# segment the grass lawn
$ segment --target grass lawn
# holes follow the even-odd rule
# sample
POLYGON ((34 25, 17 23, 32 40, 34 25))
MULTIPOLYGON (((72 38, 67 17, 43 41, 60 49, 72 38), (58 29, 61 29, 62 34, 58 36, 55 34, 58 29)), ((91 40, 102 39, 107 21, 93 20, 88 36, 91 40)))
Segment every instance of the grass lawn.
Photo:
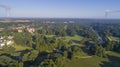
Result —
POLYGON ((52 37, 56 35, 54 35, 44 35, 47 37, 52 37))
POLYGON ((74 36, 69 36, 61 37, 64 41, 69 42, 67 41, 72 40, 73 44, 72 42, 72 45, 83 45, 79 43, 81 42, 79 41, 83 40, 84 37, 76 35, 74 36))
POLYGON ((106 53, 111 56, 113 56, 120 57, 120 53, 109 51, 106 52, 106 53))
POLYGON ((14 51, 21 51, 27 49, 32 49, 29 47, 18 45, 13 45, 13 46, 16 50, 14 51))
POLYGON ((94 56, 90 58, 84 58, 74 59, 71 61, 66 63, 65 66, 66 67, 120 67, 120 54, 115 52, 107 52, 108 56, 107 58, 103 58, 95 56, 94 56))
MULTIPOLYGON (((84 37, 77 35, 73 36, 69 36, 59 37, 57 38, 60 38, 65 41, 68 42, 70 40, 72 40, 73 43, 70 45, 78 45, 82 46, 84 45, 80 44, 80 40, 81 42, 84 38, 84 37)), ((54 35, 46 35, 46 37, 52 37, 56 35, 54 35)))
POLYGON ((101 61, 109 61, 107 60, 109 59, 105 58, 96 57, 95 56, 90 58, 85 58, 75 59, 70 62, 66 63, 65 67, 100 67, 101 61))
POLYGON ((108 39, 111 41, 119 41, 120 39, 120 38, 111 36, 108 36, 108 39))
POLYGON ((79 40, 79 41, 83 39, 83 37, 81 36, 76 35, 74 36, 65 36, 64 38, 68 41, 72 39, 73 40, 79 40))
POLYGON ((22 53, 19 51, 22 51, 28 49, 32 49, 32 48, 24 46, 18 45, 13 45, 11 46, 15 48, 15 52, 10 54, 13 56, 18 56, 22 53))

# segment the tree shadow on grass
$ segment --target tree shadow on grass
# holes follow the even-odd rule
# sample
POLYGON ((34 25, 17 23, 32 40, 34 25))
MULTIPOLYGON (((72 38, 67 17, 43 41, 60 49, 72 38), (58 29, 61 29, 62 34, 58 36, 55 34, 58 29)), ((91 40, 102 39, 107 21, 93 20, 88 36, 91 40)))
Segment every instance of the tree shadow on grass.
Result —
POLYGON ((90 55, 92 55, 90 51, 85 48, 87 47, 81 47, 82 51, 88 55, 92 56, 90 55))
POLYGON ((99 65, 102 67, 120 67, 120 57, 112 56, 108 56, 109 61, 108 62, 104 61, 103 60, 102 64, 99 65))
POLYGON ((20 52, 20 56, 22 56, 27 53, 33 50, 31 49, 32 50, 27 49, 26 50, 18 51, 16 52, 20 52))
POLYGON ((42 51, 44 52, 40 52, 34 60, 32 60, 24 61, 24 67, 30 67, 31 66, 38 67, 39 64, 45 59, 46 59, 46 58, 49 53, 42 51))
POLYGON ((15 57, 17 56, 13 56, 9 54, 3 53, 5 54, 1 54, 0 56, 5 56, 10 58, 14 60, 19 60, 15 57))
POLYGON ((19 56, 12 56, 11 54, 5 53, 1 54, 0 56, 5 56, 17 61, 22 61, 22 56, 24 56, 24 54, 25 54, 31 51, 31 50, 26 49, 26 50, 21 51, 17 51, 17 52, 21 52, 19 56))

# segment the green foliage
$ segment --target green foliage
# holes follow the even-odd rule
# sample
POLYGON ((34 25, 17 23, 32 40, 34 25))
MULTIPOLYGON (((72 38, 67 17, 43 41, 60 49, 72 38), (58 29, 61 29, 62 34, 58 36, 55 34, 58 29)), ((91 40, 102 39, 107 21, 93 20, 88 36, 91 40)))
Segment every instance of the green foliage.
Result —
POLYGON ((13 53, 14 51, 15 53, 15 48, 11 46, 3 46, 2 49, 3 52, 9 54, 13 53))
POLYGON ((40 65, 42 67, 55 67, 55 62, 54 64, 53 60, 45 60, 41 62, 40 65))
POLYGON ((20 62, 19 65, 19 67, 23 67, 24 66, 23 62, 20 62))
POLYGON ((0 56, 0 65, 4 67, 10 67, 14 66, 15 67, 15 63, 17 62, 9 57, 5 56, 0 56))
POLYGON ((65 50, 63 54, 66 59, 68 56, 68 52, 66 51, 65 50))
MULTIPOLYGON (((7 24, 0 23, 0 27, 3 27, 7 30, 3 31, 0 31, 0 35, 3 36, 11 35, 14 37, 13 39, 15 43, 15 45, 9 46, 5 46, 0 49, 0 66, 3 67, 47 67, 91 67, 98 67, 103 66, 99 64, 105 64, 103 61, 107 62, 105 63, 110 63, 111 66, 115 66, 113 65, 115 64, 119 66, 119 58, 116 58, 114 57, 108 52, 107 57, 106 56, 107 51, 106 53, 105 49, 108 51, 116 51, 119 52, 120 50, 120 45, 119 38, 120 34, 119 33, 120 27, 118 23, 79 23, 78 19, 77 21, 74 21, 78 23, 68 23, 66 24, 61 22, 65 21, 67 20, 57 20, 58 23, 52 23, 54 24, 48 23, 40 23, 43 22, 47 22, 43 20, 38 20, 41 22, 27 23, 5 23, 7 24), (21 26, 32 27, 36 28, 36 32, 32 34, 27 32, 26 27, 23 32, 19 33, 18 33, 14 30, 10 29, 13 28, 18 27, 21 26), (117 41, 119 42, 114 41, 114 42, 110 40, 108 36, 109 36, 117 37, 117 41), (100 37, 105 41, 99 45, 98 46, 99 41, 100 41, 98 37, 98 36, 102 36, 100 37), (111 63, 107 61, 111 61, 113 63, 111 63), (112 57, 112 59, 111 60, 111 55, 112 57), (102 57, 106 57, 107 58, 104 58, 102 57), (92 56, 95 55, 97 56, 92 56)), ((52 20, 49 22, 54 21, 56 22, 56 20, 52 20)), ((69 19, 66 21, 69 22, 69 19)))
POLYGON ((105 50, 102 46, 96 46, 95 55, 96 55, 100 57, 106 57, 105 50))
POLYGON ((33 50, 29 52, 28 52, 23 55, 22 60, 23 62, 28 61, 34 61, 35 59, 38 55, 38 51, 34 50, 33 50))
POLYGON ((27 33, 16 33, 15 35, 14 33, 14 38, 13 38, 15 43, 18 45, 27 46, 32 47, 32 38, 31 34, 27 33))
POLYGON ((68 44, 72 44, 72 40, 70 40, 69 39, 68 44))

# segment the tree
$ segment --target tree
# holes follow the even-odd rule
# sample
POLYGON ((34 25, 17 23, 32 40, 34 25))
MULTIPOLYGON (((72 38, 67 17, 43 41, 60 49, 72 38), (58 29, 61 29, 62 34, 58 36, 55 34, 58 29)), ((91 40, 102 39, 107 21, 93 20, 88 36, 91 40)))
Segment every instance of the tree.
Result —
POLYGON ((2 47, 2 51, 5 53, 11 54, 11 53, 15 52, 15 48, 14 47, 5 45, 5 46, 2 47))
POLYGON ((69 39, 68 44, 72 44, 73 43, 71 39, 70 41, 69 39))
POLYGON ((115 45, 114 42, 108 41, 106 45, 106 50, 108 51, 112 51, 113 50, 115 45))
POLYGON ((74 56, 73 55, 72 49, 70 47, 68 50, 68 58, 72 60, 74 56))
POLYGON ((39 64, 43 67, 54 67, 54 63, 51 59, 47 59, 43 61, 39 64))
POLYGON ((96 46, 95 55, 96 55, 100 57, 106 57, 105 50, 102 46, 96 46))
POLYGON ((19 67, 23 67, 24 66, 23 62, 20 62, 19 65, 19 67))
POLYGON ((65 50, 63 54, 66 59, 68 56, 68 52, 66 51, 65 50))

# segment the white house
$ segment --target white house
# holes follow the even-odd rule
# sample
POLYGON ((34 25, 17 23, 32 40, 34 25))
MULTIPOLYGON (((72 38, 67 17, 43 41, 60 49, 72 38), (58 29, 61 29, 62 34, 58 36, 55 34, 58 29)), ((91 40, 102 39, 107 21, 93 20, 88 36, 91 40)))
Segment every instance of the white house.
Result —
POLYGON ((0 37, 0 47, 2 47, 6 45, 10 45, 14 42, 12 41, 13 37, 12 36, 8 36, 6 40, 5 37, 0 37))

